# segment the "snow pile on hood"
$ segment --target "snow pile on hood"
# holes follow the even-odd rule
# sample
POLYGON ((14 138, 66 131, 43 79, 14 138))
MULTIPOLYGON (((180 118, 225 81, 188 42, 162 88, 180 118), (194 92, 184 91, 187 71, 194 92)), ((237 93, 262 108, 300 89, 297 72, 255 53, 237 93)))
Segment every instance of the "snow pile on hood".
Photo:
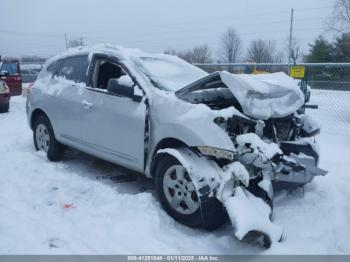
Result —
POLYGON ((219 73, 222 80, 230 90, 240 103, 245 114, 256 119, 261 119, 265 120, 271 118, 284 117, 293 113, 299 109, 304 103, 305 98, 297 83, 283 72, 270 74, 253 75, 239 74, 232 74, 225 71, 219 73))

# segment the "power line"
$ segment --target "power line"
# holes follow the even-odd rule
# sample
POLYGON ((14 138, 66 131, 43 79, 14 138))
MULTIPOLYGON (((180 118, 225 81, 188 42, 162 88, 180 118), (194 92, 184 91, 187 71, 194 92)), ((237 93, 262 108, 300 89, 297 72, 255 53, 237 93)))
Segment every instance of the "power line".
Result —
MULTIPOLYGON (((146 32, 142 33, 124 34, 120 34, 116 32, 111 32, 111 34, 99 36, 90 36, 86 36, 92 38, 105 37, 135 37, 139 38, 141 36, 149 36, 151 37, 159 35, 165 35, 177 33, 194 33, 198 34, 199 33, 205 33, 207 34, 211 32, 208 29, 212 30, 217 29, 226 29, 226 27, 221 26, 219 27, 212 27, 208 28, 208 27, 202 29, 206 31, 205 32, 201 32, 200 29, 196 28, 184 30, 176 30, 163 32, 147 33, 146 32)), ((254 26, 266 25, 275 24, 283 25, 283 23, 287 23, 291 20, 277 20, 279 21, 265 22, 261 23, 239 24, 235 24, 234 26, 235 28, 239 28, 241 26, 247 27, 254 26)), ((316 18, 312 18, 300 19, 294 20, 297 22, 304 21, 319 20, 320 18, 318 17, 316 18)))
MULTIPOLYGON (((234 20, 260 16, 265 16, 275 14, 288 13, 291 11, 283 10, 278 11, 261 13, 248 14, 248 15, 232 17, 233 16, 227 17, 222 17, 218 18, 190 20, 176 23, 164 24, 158 25, 160 24, 155 24, 147 26, 143 26, 144 29, 151 28, 162 28, 170 26, 183 25, 187 25, 195 23, 206 23, 216 21, 234 20)), ((39 33, 23 32, 7 30, 0 30, 0 32, 7 33, 27 35, 32 35, 48 37, 61 37, 65 33, 55 34, 43 34, 39 33)), ((312 8, 304 8, 294 9, 300 11, 298 12, 326 9, 333 7, 331 6, 322 6, 324 7, 312 8)), ((86 34, 95 33, 112 32, 109 30, 101 30, 100 31, 96 31, 74 32, 67 32, 70 34, 86 34)), ((128 29, 139 29, 139 26, 135 26, 131 27, 118 28, 118 30, 128 29)), ((262 23, 257 23, 257 25, 262 23)))
MULTIPOLYGON (((145 44, 151 47, 155 47, 163 45, 163 43, 168 42, 175 41, 179 41, 183 42, 189 38, 179 37, 175 37, 177 38, 166 38, 147 40, 140 40, 136 41, 124 39, 125 40, 121 41, 125 43, 128 42, 132 44, 145 44), (160 44, 158 45, 153 45, 155 44, 160 44)), ((36 47, 41 49, 43 48, 52 47, 58 47, 63 46, 58 42, 48 42, 43 43, 43 41, 39 41, 41 42, 36 42, 26 43, 26 46, 36 47)), ((305 32, 318 30, 323 28, 319 27, 317 28, 303 28, 295 30, 293 31, 296 32, 305 32)), ((269 33, 277 33, 286 34, 286 30, 275 30, 271 31, 270 29, 269 33)), ((247 33, 241 35, 243 36, 254 35, 261 35, 261 32, 251 32, 247 33)), ((198 36, 195 38, 200 39, 201 42, 203 38, 204 39, 206 40, 209 38, 206 34, 205 36, 198 36)), ((99 40, 101 43, 101 39, 86 37, 86 39, 95 40, 99 40)), ((116 41, 106 41, 109 42, 116 43, 116 41)), ((177 46, 179 45, 178 43, 177 46)))
MULTIPOLYGON (((174 38, 164 38, 151 40, 141 40, 133 41, 133 43, 139 43, 152 42, 169 41, 186 40, 189 38, 181 38, 178 37, 174 38)), ((304 28, 296 30, 294 31, 313 31, 317 30, 322 29, 322 27, 319 27, 315 28, 304 28)), ((240 34, 241 36, 252 35, 261 35, 262 32, 260 31, 258 32, 252 32, 248 33, 240 34)), ((267 32, 272 33, 283 33, 287 34, 286 31, 287 30, 270 30, 267 32)), ((196 36, 196 38, 208 38, 208 35, 203 35, 205 36, 196 36)), ((85 38, 92 39, 99 39, 96 37, 87 37, 85 38)))
MULTIPOLYGON (((254 17, 261 16, 267 16, 277 14, 288 13, 291 11, 289 10, 284 10, 286 9, 278 11, 261 13, 256 13, 248 14, 243 16, 229 17, 211 18, 191 20, 176 23, 164 24, 159 25, 159 24, 148 25, 148 26, 143 25, 143 28, 155 28, 172 26, 183 25, 187 25, 195 23, 203 23, 230 20, 228 21, 234 20, 254 17)), ((296 10, 301 11, 302 11, 306 12, 314 10, 328 9, 332 7, 333 6, 322 6, 324 7, 312 8, 302 8, 296 10)), ((111 30, 105 31, 107 30, 102 30, 98 31, 88 31, 82 32, 83 34, 108 32, 111 30)), ((124 27, 125 30, 126 29, 139 29, 139 26, 133 26, 129 27, 124 27)), ((118 30, 122 30, 123 28, 118 28, 118 30)))
POLYGON ((327 9, 335 7, 332 5, 328 6, 327 6, 312 8, 294 8, 294 11, 304 12, 309 11, 316 10, 327 9))
MULTIPOLYGON (((85 34, 107 33, 109 35, 101 36, 88 36, 83 38, 99 40, 102 38, 106 38, 125 37, 130 38, 144 36, 154 37, 160 35, 166 35, 178 33, 205 33, 205 36, 200 36, 196 35, 196 38, 208 40, 210 32, 211 33, 215 31, 208 31, 208 28, 212 30, 219 29, 224 29, 224 26, 211 26, 212 22, 227 21, 232 21, 252 17, 256 18, 257 17, 270 16, 274 14, 283 14, 290 11, 281 10, 280 11, 261 13, 250 14, 242 16, 230 17, 224 17, 204 19, 191 20, 174 23, 157 25, 143 26, 142 29, 157 28, 161 28, 166 32, 157 32, 141 33, 137 34, 133 33, 127 33, 121 34, 110 30, 106 31, 85 32, 85 34), (205 31, 203 32, 197 28, 195 29, 169 30, 169 27, 179 25, 187 25, 196 24, 199 23, 203 24, 205 31), (209 23, 210 25, 205 25, 209 23)), ((65 35, 65 33, 49 34, 28 32, 24 32, 8 30, 0 30, 0 32, 21 37, 31 37, 35 36, 43 38, 52 38, 62 39, 65 35)), ((138 41, 130 41, 134 44, 143 43, 148 44, 161 43, 167 41, 188 40, 188 38, 181 38, 165 38, 148 40, 138 41)), ((243 26, 247 27, 252 26, 256 26, 272 24, 278 24, 285 25, 283 24, 289 20, 276 20, 276 21, 257 23, 234 24, 235 27, 243 26)), ((44 47, 48 47, 61 46, 51 41, 43 45, 43 40, 38 43, 28 43, 29 46, 44 47)), ((322 6, 324 7, 310 8, 302 8, 294 9, 300 12, 309 12, 314 10, 327 9, 333 6, 322 6)), ((321 17, 312 17, 314 18, 296 19, 295 21, 297 22, 322 19, 321 17)), ((254 35, 262 35, 261 31, 257 32, 251 32, 240 34, 241 36, 254 35)), ((304 28, 294 31, 305 31, 318 30, 323 28, 304 28)), ((269 30, 268 33, 286 33, 286 30, 269 30)), ((122 28, 118 28, 118 32, 124 29, 140 28, 138 27, 126 27, 122 28)), ((68 33, 76 35, 79 33, 68 33)), ((130 42, 125 40, 122 42, 130 42)))
POLYGON ((47 37, 53 37, 55 38, 60 37, 61 37, 65 34, 45 34, 39 33, 23 32, 19 31, 5 30, 0 30, 1 33, 13 34, 17 35, 26 36, 30 36, 47 37))
MULTIPOLYGON (((198 29, 190 29, 186 30, 175 30, 163 32, 150 33, 126 34, 113 34, 101 36, 87 36, 88 38, 113 37, 135 37, 139 38, 141 36, 153 36, 169 34, 178 33, 199 33, 198 29)), ((5 30, 0 30, 0 32, 6 33, 13 34, 24 37, 36 36, 41 37, 45 37, 52 38, 50 37, 58 38, 62 38, 62 35, 66 37, 67 33, 61 34, 45 34, 25 32, 5 30)), ((236 24, 235 27, 246 26, 268 25, 271 24, 281 24, 285 22, 287 23, 290 20, 278 20, 276 21, 266 22, 260 23, 240 24, 236 24)), ((320 17, 312 17, 314 18, 297 19, 293 20, 296 22, 316 20, 320 20, 320 17)), ((209 29, 223 29, 222 25, 219 27, 213 27, 209 29)), ((209 32, 207 26, 204 33, 208 33, 209 32)), ((114 32, 109 32, 112 33, 114 32)), ((245 34, 240 34, 243 35, 245 34)))

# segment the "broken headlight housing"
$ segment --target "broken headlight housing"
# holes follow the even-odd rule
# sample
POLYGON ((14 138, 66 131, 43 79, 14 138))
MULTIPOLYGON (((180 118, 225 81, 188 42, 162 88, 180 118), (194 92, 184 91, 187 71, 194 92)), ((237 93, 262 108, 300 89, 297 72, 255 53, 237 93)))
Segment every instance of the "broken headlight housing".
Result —
POLYGON ((217 158, 222 159, 234 160, 234 153, 231 151, 217 148, 205 146, 199 146, 197 148, 202 155, 213 157, 217 158))

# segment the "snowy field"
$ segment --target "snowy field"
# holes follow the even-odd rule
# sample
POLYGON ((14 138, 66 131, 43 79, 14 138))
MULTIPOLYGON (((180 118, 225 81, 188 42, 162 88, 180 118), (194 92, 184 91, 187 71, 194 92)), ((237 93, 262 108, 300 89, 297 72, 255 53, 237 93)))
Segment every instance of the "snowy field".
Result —
POLYGON ((339 95, 328 91, 317 91, 312 95, 314 103, 320 104, 320 110, 309 111, 321 121, 328 121, 323 133, 319 137, 322 153, 320 166, 330 172, 326 177, 318 177, 304 188, 289 192, 284 191, 277 194, 274 204, 274 219, 277 224, 284 225, 285 237, 283 242, 275 244, 267 250, 240 243, 233 238, 233 228, 228 224, 214 232, 190 229, 177 223, 162 210, 155 196, 152 181, 136 175, 104 161, 70 149, 62 162, 52 163, 47 160, 43 153, 35 152, 32 140, 32 133, 27 125, 25 111, 25 97, 12 97, 10 112, 0 116, 0 254, 248 254, 350 254, 350 157, 350 131, 347 136, 338 130, 336 125, 349 126, 350 120, 350 111, 345 117, 336 115, 332 109, 339 95))

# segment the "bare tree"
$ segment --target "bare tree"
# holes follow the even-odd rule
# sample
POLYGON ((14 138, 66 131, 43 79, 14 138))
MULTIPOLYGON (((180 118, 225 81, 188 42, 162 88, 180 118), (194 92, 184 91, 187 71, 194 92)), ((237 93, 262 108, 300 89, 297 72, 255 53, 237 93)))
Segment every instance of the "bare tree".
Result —
POLYGON ((298 39, 294 37, 292 38, 291 49, 291 54, 290 52, 290 48, 289 37, 288 37, 285 42, 285 48, 284 57, 288 59, 285 60, 293 62, 294 64, 300 61, 304 56, 304 55, 300 47, 300 43, 298 39))
POLYGON ((345 33, 350 31, 350 0, 336 0, 333 10, 332 14, 328 19, 326 22, 328 29, 335 32, 340 33, 345 33))
POLYGON ((178 56, 183 59, 190 63, 208 63, 212 62, 212 56, 211 52, 209 48, 206 44, 199 46, 192 49, 187 50, 177 53, 178 56))
POLYGON ((242 46, 240 37, 239 36, 236 32, 234 28, 229 28, 223 35, 221 39, 221 45, 219 53, 220 57, 223 62, 229 63, 233 63, 237 61, 239 57, 239 53, 241 50, 241 46, 242 46))
POLYGON ((276 42, 271 40, 265 40, 259 39, 253 41, 248 49, 248 57, 247 57, 251 62, 262 63, 272 63, 281 62, 283 57, 283 56, 282 52, 278 52, 276 46, 276 42))
POLYGON ((167 49, 163 51, 164 54, 173 55, 177 55, 177 53, 174 49, 170 48, 167 49))

